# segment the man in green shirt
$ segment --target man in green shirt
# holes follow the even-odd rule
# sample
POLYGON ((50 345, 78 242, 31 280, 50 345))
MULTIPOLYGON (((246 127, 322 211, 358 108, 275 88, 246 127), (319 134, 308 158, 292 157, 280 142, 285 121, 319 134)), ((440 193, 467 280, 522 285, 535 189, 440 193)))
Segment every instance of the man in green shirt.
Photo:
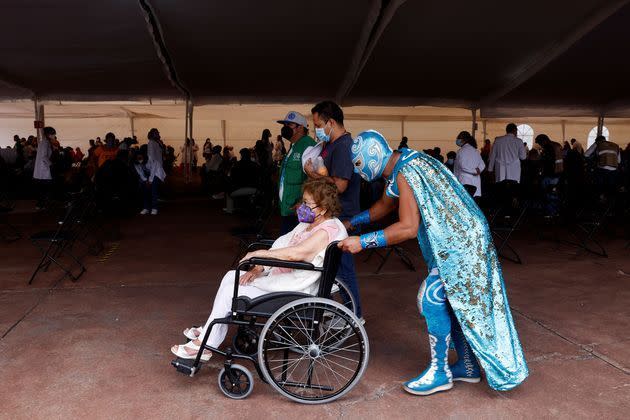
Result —
POLYGON ((281 132, 282 137, 286 139, 291 143, 291 147, 281 164, 279 184, 280 211, 282 220, 281 225, 281 235, 290 232, 298 223, 296 213, 294 208, 302 196, 302 185, 307 177, 303 170, 302 163, 302 155, 306 148, 316 144, 314 140, 308 135, 308 124, 304 115, 294 111, 290 111, 283 120, 276 121, 283 125, 281 132))

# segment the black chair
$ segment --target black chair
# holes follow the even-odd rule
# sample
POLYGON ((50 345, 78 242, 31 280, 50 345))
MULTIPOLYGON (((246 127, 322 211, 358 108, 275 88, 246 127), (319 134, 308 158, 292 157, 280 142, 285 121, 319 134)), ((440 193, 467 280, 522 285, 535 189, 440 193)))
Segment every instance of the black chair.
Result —
POLYGON ((510 240, 515 232, 519 230, 525 220, 529 207, 529 201, 525 200, 521 187, 516 181, 504 181, 493 185, 490 192, 490 200, 487 201, 488 206, 484 210, 497 253, 501 257, 517 264, 522 264, 523 262, 521 257, 517 250, 511 245, 510 240))
POLYGON ((32 284, 37 274, 41 271, 47 271, 51 263, 53 263, 63 270, 64 274, 70 277, 73 281, 77 281, 82 274, 86 271, 85 267, 77 256, 73 253, 73 245, 82 231, 81 221, 84 217, 88 208, 85 195, 78 194, 67 203, 65 214, 55 229, 47 230, 38 232, 30 236, 30 241, 42 252, 42 257, 30 278, 28 284, 32 284), (65 255, 69 257, 79 269, 78 274, 73 274, 71 266, 62 265, 61 257, 65 255))
POLYGON ((493 237, 498 256, 518 264, 522 264, 523 262, 519 254, 513 246, 509 242, 513 234, 521 227, 528 209, 528 205, 526 204, 519 204, 518 207, 512 209, 509 214, 505 214, 503 209, 498 209, 492 213, 489 223, 491 233, 493 237))
POLYGON ((261 196, 259 203, 259 210, 253 224, 233 228, 230 233, 237 241, 237 251, 229 267, 235 267, 240 259, 244 256, 250 244, 256 242, 260 242, 263 238, 267 238, 271 236, 268 227, 276 209, 275 200, 268 200, 261 196))

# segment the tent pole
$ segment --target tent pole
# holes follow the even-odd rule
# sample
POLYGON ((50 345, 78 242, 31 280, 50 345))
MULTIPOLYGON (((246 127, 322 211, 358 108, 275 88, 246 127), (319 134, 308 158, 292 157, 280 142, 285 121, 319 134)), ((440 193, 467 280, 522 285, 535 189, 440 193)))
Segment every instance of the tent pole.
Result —
POLYGON ((562 136, 563 143, 565 140, 566 142, 566 120, 561 120, 562 136))
POLYGON ((405 120, 404 115, 401 119, 401 138, 404 137, 405 137, 405 120))
POLYGON ((189 130, 189 136, 192 140, 193 138, 193 119, 194 103, 191 101, 189 101, 189 109, 188 116, 189 120, 188 124, 189 130))
POLYGON ((597 136, 598 136, 602 135, 603 131, 604 121, 604 115, 600 115, 598 118, 597 127, 597 136))
POLYGON ((221 126, 223 143, 223 147, 227 146, 226 145, 227 139, 226 132, 227 134, 227 124, 226 120, 221 120, 221 126))
POLYGON ((130 122, 131 136, 133 137, 135 136, 135 132, 134 119, 133 115, 129 115, 130 122))
MULTIPOLYGON (((38 98, 34 96, 34 116, 35 121, 39 121, 39 115, 38 98)), ((41 142, 42 136, 41 129, 37 128, 36 129, 37 142, 38 144, 41 142)))
POLYGON ((189 106, 188 104, 189 102, 188 97, 185 102, 185 128, 184 143, 188 137, 188 114, 189 106))
POLYGON ((478 109, 474 108, 472 110, 471 108, 472 118, 472 128, 471 133, 472 137, 475 137, 476 132, 477 128, 477 110, 478 109))

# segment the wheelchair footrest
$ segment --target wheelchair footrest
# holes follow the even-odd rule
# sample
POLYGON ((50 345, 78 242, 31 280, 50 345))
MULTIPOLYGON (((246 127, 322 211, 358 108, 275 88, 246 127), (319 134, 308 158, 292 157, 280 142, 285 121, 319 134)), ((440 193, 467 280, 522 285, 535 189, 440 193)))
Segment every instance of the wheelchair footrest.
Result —
POLYGON ((191 377, 193 377, 196 372, 200 366, 194 368, 194 359, 184 359, 179 357, 171 361, 171 364, 175 367, 178 372, 185 374, 191 377))

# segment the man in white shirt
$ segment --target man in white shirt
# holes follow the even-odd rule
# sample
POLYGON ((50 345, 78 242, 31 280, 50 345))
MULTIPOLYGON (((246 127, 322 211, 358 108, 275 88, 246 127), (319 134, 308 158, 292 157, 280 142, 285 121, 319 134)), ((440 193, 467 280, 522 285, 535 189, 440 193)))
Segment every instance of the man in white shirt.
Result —
POLYGON ((56 139, 56 130, 52 127, 45 127, 43 130, 43 135, 37 149, 34 167, 33 176, 38 188, 38 199, 36 207, 39 210, 43 209, 49 196, 52 183, 51 165, 52 149, 51 142, 56 139))
POLYGON ((457 137, 456 143, 460 148, 457 153, 454 164, 454 175, 472 196, 475 198, 481 197, 481 179, 480 174, 485 169, 485 165, 477 148, 476 140, 472 137, 470 133, 466 131, 461 131, 457 137))
POLYGON ((495 172, 495 179, 497 183, 507 180, 520 183, 521 169, 521 160, 526 160, 526 151, 523 141, 517 137, 517 126, 513 123, 509 123, 506 128, 506 135, 496 138, 490 154, 488 168, 489 172, 495 172))

